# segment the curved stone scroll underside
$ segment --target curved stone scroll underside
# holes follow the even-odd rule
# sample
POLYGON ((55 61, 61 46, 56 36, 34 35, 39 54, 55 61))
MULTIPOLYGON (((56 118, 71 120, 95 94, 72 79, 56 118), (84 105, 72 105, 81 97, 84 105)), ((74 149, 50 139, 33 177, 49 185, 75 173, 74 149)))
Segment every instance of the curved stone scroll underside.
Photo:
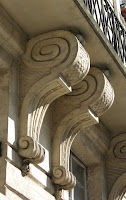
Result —
POLYGON ((112 161, 118 163, 122 164, 121 163, 126 166, 126 133, 121 133, 123 134, 120 134, 114 137, 111 142, 111 147, 109 153, 109 159, 112 160, 114 160, 112 161))
POLYGON ((30 40, 28 43, 26 52, 23 57, 23 61, 25 64, 28 70, 33 69, 39 73, 42 69, 43 74, 43 78, 37 81, 30 89, 26 95, 23 102, 21 110, 20 119, 20 131, 19 150, 19 154, 23 157, 29 159, 29 162, 33 163, 37 163, 41 162, 44 155, 44 151, 39 142, 39 137, 42 124, 44 117, 50 103, 59 97, 70 92, 71 92, 71 87, 81 81, 87 74, 89 70, 90 66, 90 61, 89 57, 87 53, 77 38, 71 33, 67 31, 62 30, 58 31, 55 31, 40 35, 30 40), (46 72, 44 76, 44 68, 46 72), (48 75, 47 73, 46 69, 48 69, 48 75))
POLYGON ((107 173, 107 178, 109 185, 108 189, 109 193, 109 200, 122 200, 123 195, 126 190, 126 172, 125 174, 126 168, 126 133, 122 133, 117 135, 112 138, 111 143, 110 149, 107 155, 106 163, 107 173))
POLYGON ((82 127, 90 126, 98 122, 98 117, 110 108, 113 103, 114 99, 114 92, 109 82, 105 76, 100 70, 96 68, 92 68, 89 73, 84 80, 80 83, 73 87, 73 92, 69 93, 69 94, 62 97, 55 101, 56 106, 54 122, 52 123, 55 125, 52 152, 52 157, 53 175, 52 179, 54 183, 59 185, 63 189, 71 189, 75 184, 75 177, 69 172, 68 174, 69 164, 69 159, 70 149, 73 141, 75 137, 82 127), (67 171, 68 176, 67 178, 65 170, 67 171))
POLYGON ((112 187, 108 197, 108 200, 122 200, 124 193, 125 195, 126 189, 126 172, 124 173, 116 179, 115 183, 114 183, 113 187, 112 187))

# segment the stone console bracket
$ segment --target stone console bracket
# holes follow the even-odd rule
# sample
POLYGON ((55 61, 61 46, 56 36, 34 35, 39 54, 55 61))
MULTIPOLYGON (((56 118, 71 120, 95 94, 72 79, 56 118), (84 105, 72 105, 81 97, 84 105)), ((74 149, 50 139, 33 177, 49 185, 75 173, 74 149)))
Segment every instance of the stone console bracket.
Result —
POLYGON ((30 163, 35 164, 37 164, 43 161, 45 157, 45 149, 35 140, 29 136, 23 136, 25 137, 21 137, 19 141, 19 145, 20 147, 19 152, 22 157, 25 158, 23 161, 21 172, 22 170, 22 176, 26 176, 29 172, 30 170, 29 165, 30 163))
MULTIPOLYGON (((22 103, 20 115, 20 126, 19 133, 20 131, 19 148, 19 155, 23 156, 22 175, 25 176, 29 171, 29 163, 36 164, 43 162, 45 155, 45 150, 39 142, 39 138, 43 124, 43 120, 50 104, 54 101, 56 106, 55 113, 55 117, 53 117, 53 123, 55 126, 53 130, 52 155, 52 181, 60 190, 64 189, 67 190, 72 189, 76 183, 76 178, 69 170, 69 156, 72 143, 81 128, 90 126, 99 122, 99 117, 110 108, 114 100, 114 91, 106 77, 102 71, 94 67, 90 70, 90 59, 88 54, 76 36, 69 32, 64 30, 60 30, 43 34, 33 38, 28 42, 26 51, 22 58, 26 71, 29 71, 34 80, 35 72, 42 74, 42 78, 38 78, 29 89, 24 98, 22 103)), ((24 72, 23 76, 24 80, 27 76, 24 72)), ((32 78, 29 78, 32 82, 32 78)))
MULTIPOLYGON (((80 42, 75 35, 68 31, 64 30, 55 31, 43 34, 33 38, 28 42, 26 51, 22 58, 26 71, 30 71, 34 80, 35 73, 42 74, 42 78, 38 78, 35 83, 31 83, 32 87, 28 91, 23 100, 20 115, 20 126, 19 133, 20 131, 19 148, 19 154, 24 158, 22 169, 22 175, 25 176, 29 170, 29 164, 31 163, 36 164, 40 163, 44 160, 45 156, 45 152, 43 147, 39 142, 39 138, 44 117, 49 106, 53 101, 62 96, 71 92, 73 86, 77 84, 82 80, 83 80, 89 71, 90 67, 90 59, 88 54, 80 42)), ((67 174, 71 175, 68 171, 63 170, 64 174, 67 174)), ((23 73, 23 78, 27 77, 27 74, 23 73)), ((32 78, 29 79, 32 81, 32 78)))
POLYGON ((86 77, 79 83, 75 86, 73 86, 73 90, 72 92, 61 97, 55 101, 55 108, 54 112, 56 117, 53 117, 53 122, 55 125, 54 130, 54 134, 52 146, 52 180, 57 186, 58 184, 60 189, 69 190, 74 187, 76 183, 76 179, 73 174, 69 170, 69 160, 70 150, 74 139, 79 132, 82 128, 90 126, 99 122, 99 117, 106 111, 110 108, 113 103, 114 99, 114 92, 112 87, 108 80, 102 71, 97 68, 92 67, 86 77))

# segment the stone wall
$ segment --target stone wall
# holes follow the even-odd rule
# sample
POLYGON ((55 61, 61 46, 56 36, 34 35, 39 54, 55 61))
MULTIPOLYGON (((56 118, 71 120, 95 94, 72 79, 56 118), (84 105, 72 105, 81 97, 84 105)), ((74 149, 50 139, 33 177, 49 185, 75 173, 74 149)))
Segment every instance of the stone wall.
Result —
POLYGON ((24 33, 6 13, 1 8, 1 13, 2 19, 0 29, 1 33, 0 78, 0 142, 2 142, 2 155, 0 159, 0 198, 11 200, 55 200, 68 200, 68 190, 72 189, 76 184, 76 177, 69 171, 69 159, 71 147, 74 153, 82 160, 83 160, 88 168, 87 183, 89 200, 98 199, 107 200, 106 193, 105 163, 104 159, 110 143, 109 133, 102 124, 98 126, 93 124, 99 124, 99 117, 110 108, 114 100, 114 90, 103 72, 95 67, 90 67, 90 58, 80 41, 81 37, 65 30, 60 30, 54 31, 37 36, 27 42, 27 37, 24 33))

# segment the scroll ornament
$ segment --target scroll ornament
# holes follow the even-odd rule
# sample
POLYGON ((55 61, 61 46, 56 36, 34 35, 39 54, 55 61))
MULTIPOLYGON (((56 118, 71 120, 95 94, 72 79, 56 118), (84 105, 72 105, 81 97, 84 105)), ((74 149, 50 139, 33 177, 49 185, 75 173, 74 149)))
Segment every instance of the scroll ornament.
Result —
POLYGON ((34 79, 35 72, 42 74, 42 78, 37 80, 28 91, 23 101, 20 114, 20 131, 19 150, 19 154, 29 163, 37 164, 44 160, 45 154, 43 147, 39 143, 39 138, 44 117, 49 106, 53 101, 61 96, 70 92, 72 87, 76 84, 83 80, 89 71, 90 65, 90 59, 88 54, 84 48, 75 35, 70 32, 64 30, 60 30, 43 34, 33 38, 28 42, 26 51, 22 58, 28 72, 29 69, 31 75, 34 79))
POLYGON ((63 77, 64 77, 66 81, 68 81, 70 85, 74 85, 81 81, 81 80, 85 78, 85 76, 88 72, 90 67, 90 59, 88 54, 84 48, 75 35, 72 34, 72 33, 65 30, 57 30, 59 31, 54 31, 40 35, 32 39, 28 42, 27 49, 26 53, 23 56, 23 62, 32 69, 40 71, 45 68, 50 70, 50 74, 51 73, 55 70, 55 74, 59 74, 60 71, 63 77))
POLYGON ((60 187, 66 190, 69 190, 73 188, 76 184, 76 178, 69 170, 64 168, 63 166, 58 166, 60 167, 54 167, 53 170, 53 179, 52 181, 56 184, 62 186, 60 187))
POLYGON ((114 180, 115 178, 115 181, 112 187, 111 188, 108 198, 108 200, 114 199, 118 200, 123 199, 123 196, 125 192, 126 182, 126 171, 125 173, 126 165, 126 134, 125 132, 120 134, 112 138, 111 143, 110 149, 108 153, 107 159, 108 165, 108 172, 113 166, 113 175, 109 176, 109 179, 108 179, 111 183, 111 179, 114 180), (114 173, 117 171, 118 171, 118 173, 114 173))
POLYGON ((63 169, 67 171, 66 176, 62 176, 60 178, 56 176, 55 170, 52 171, 52 180, 55 184, 59 184, 62 189, 73 188, 76 183, 72 181, 76 181, 72 174, 70 175, 71 172, 68 173, 69 168, 69 161, 70 149, 74 140, 76 136, 82 128, 90 126, 99 122, 99 116, 100 116, 111 107, 114 101, 114 93, 113 89, 111 85, 103 73, 99 69, 95 68, 91 68, 88 74, 84 80, 73 87, 73 92, 70 93, 60 98, 55 102, 56 106, 54 122, 55 126, 53 142, 52 147, 52 163, 53 169, 63 169), (62 104, 62 111, 61 113, 60 106, 62 104), (66 180, 70 180, 67 182, 66 184, 66 180), (66 179, 67 173, 68 177, 66 179), (60 110, 60 113, 57 111, 60 110))
POLYGON ((40 144, 32 138, 28 136, 23 136, 25 137, 21 137, 19 141, 20 151, 19 149, 19 154, 23 157, 29 158, 29 162, 34 164, 35 162, 35 164, 39 163, 43 161, 45 156, 45 151, 43 147, 40 145, 42 144, 40 144))
POLYGON ((109 153, 109 158, 114 161, 117 162, 119 162, 125 165, 126 165, 126 133, 121 133, 123 134, 120 134, 114 137, 111 141, 111 145, 109 153))

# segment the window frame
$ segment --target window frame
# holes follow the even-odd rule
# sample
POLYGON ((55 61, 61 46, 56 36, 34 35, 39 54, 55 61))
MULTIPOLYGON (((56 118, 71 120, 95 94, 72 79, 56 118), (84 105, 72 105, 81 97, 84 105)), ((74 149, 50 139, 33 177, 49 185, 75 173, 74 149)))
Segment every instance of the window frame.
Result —
MULTIPOLYGON (((84 172, 83 181, 84 179, 84 189, 85 193, 84 191, 84 197, 85 199, 83 200, 87 200, 87 192, 88 194, 87 190, 88 192, 87 187, 87 167, 82 160, 81 160, 72 152, 71 151, 70 158, 70 162, 69 160, 70 166, 69 167, 71 172, 73 173, 72 163, 72 159, 74 159, 74 160, 77 164, 83 168, 84 172)), ((73 189, 69 191, 69 200, 77 200, 75 199, 74 198, 74 192, 75 188, 73 188, 73 189)))

